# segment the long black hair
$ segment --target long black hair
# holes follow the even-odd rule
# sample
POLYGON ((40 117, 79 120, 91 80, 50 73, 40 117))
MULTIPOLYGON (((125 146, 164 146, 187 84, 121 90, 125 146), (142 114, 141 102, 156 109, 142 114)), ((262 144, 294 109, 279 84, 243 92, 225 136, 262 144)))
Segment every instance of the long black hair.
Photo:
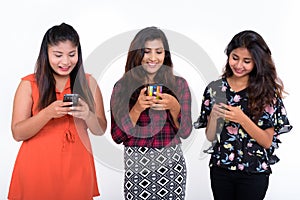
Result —
POLYGON ((63 24, 52 26, 45 34, 43 38, 35 68, 35 75, 39 91, 39 98, 38 109, 40 110, 46 107, 50 104, 56 100, 56 84, 55 79, 53 74, 54 72, 49 63, 48 50, 49 46, 56 45, 61 42, 70 41, 73 45, 77 47, 78 53, 78 61, 76 65, 70 74, 71 91, 77 93, 89 104, 90 110, 94 111, 94 100, 90 89, 86 77, 83 66, 81 46, 79 36, 75 29, 71 26, 65 23, 61 23, 63 24))

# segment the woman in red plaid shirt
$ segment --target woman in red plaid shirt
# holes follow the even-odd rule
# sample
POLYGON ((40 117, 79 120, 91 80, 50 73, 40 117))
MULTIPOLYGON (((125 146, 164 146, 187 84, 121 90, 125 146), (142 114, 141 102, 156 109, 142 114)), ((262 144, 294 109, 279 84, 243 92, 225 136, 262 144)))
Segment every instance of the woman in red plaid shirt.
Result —
POLYGON ((124 76, 115 84, 111 98, 111 134, 114 141, 119 144, 123 142, 124 148, 124 162, 125 168, 124 195, 125 199, 184 199, 185 195, 186 177, 186 166, 181 147, 181 138, 187 138, 190 134, 192 129, 191 112, 191 95, 186 79, 173 75, 173 66, 167 38, 161 30, 155 27, 148 27, 138 32, 131 43, 127 58, 124 76))

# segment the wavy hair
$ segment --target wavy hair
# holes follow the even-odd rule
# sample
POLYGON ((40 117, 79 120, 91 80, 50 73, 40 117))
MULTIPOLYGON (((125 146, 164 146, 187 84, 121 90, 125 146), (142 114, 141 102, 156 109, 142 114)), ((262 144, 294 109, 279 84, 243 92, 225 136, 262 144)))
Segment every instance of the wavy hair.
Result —
POLYGON ((42 41, 38 58, 35 67, 35 75, 39 91, 39 97, 38 109, 40 110, 46 107, 50 104, 56 100, 56 82, 53 74, 54 72, 49 62, 48 51, 49 46, 57 45, 61 42, 70 41, 73 45, 77 47, 78 53, 78 61, 76 65, 70 74, 71 92, 75 92, 81 96, 87 103, 92 111, 94 111, 94 100, 86 78, 85 73, 83 67, 82 54, 79 36, 75 29, 71 26, 63 22, 62 24, 54 26, 47 31, 44 36, 42 41))
POLYGON ((249 102, 248 106, 251 116, 256 123, 267 105, 274 105, 274 96, 282 97, 283 89, 283 84, 277 75, 276 69, 271 55, 271 51, 262 37, 262 36, 255 32, 250 30, 245 30, 235 35, 229 43, 225 50, 227 56, 227 60, 222 77, 224 78, 231 77, 233 73, 229 65, 229 60, 230 54, 234 49, 242 47, 247 49, 250 53, 254 62, 254 66, 253 70, 249 73, 248 88, 247 86, 249 102))

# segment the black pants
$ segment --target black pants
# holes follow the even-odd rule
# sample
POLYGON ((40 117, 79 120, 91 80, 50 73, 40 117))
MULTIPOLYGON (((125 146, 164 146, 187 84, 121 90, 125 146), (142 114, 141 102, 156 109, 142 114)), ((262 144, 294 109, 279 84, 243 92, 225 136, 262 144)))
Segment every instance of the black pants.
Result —
POLYGON ((214 198, 214 200, 263 200, 267 191, 269 182, 269 174, 262 173, 258 174, 252 174, 239 171, 232 171, 218 167, 212 167, 210 170, 211 186, 214 198))

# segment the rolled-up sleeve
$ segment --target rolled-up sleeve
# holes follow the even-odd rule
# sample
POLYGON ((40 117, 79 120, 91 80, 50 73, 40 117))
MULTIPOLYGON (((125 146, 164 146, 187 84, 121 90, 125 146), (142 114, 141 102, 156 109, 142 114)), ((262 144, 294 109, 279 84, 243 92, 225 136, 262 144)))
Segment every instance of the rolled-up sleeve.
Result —
POLYGON ((117 95, 120 91, 121 89, 121 85, 120 83, 116 83, 113 89, 110 102, 111 118, 111 134, 112 138, 115 142, 119 144, 122 143, 127 140, 130 136, 135 134, 136 130, 133 125, 129 115, 129 112, 122 114, 122 116, 116 116, 117 114, 117 110, 116 103, 118 100, 117 95))

